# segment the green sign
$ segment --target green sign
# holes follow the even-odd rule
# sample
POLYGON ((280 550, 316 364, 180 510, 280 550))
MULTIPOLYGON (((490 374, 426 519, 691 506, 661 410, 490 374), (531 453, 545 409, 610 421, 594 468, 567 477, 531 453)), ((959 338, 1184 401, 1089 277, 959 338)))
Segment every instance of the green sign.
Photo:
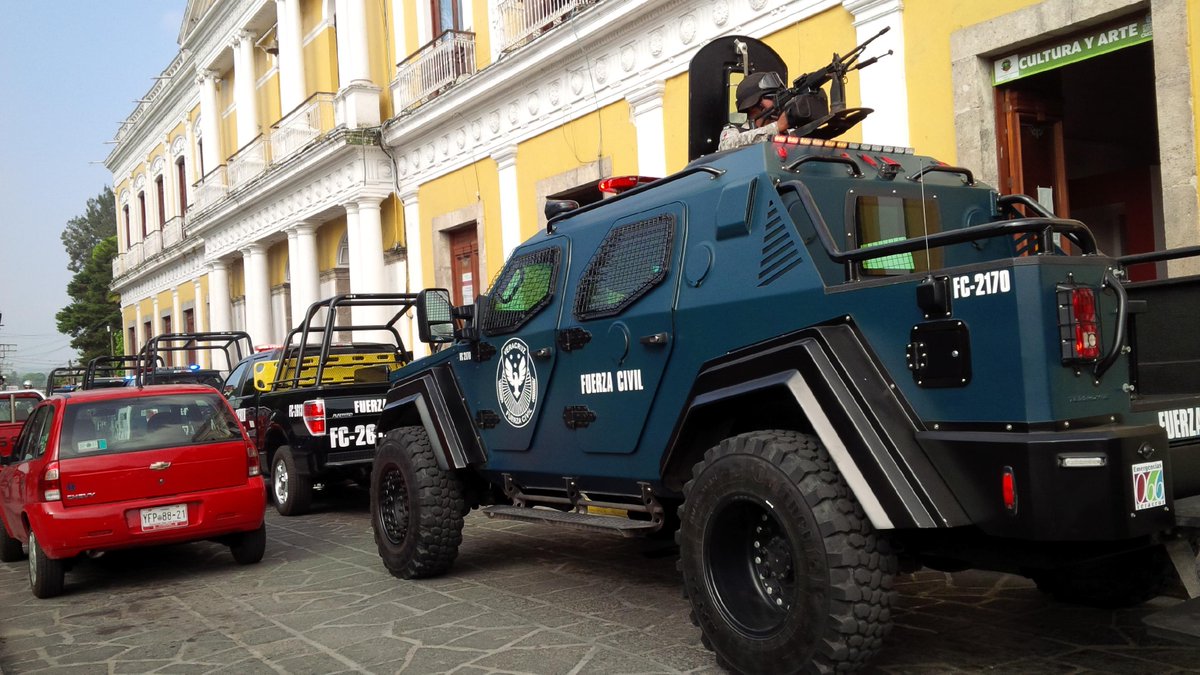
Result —
POLYGON ((997 85, 1044 72, 1151 40, 1153 36, 1150 13, 1141 16, 1125 19, 1061 39, 1055 42, 999 58, 994 61, 993 84, 997 85))

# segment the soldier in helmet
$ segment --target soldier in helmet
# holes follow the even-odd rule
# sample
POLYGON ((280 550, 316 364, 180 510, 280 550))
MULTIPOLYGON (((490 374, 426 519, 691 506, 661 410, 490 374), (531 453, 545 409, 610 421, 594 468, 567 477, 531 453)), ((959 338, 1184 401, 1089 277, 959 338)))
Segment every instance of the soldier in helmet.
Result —
POLYGON ((752 144, 775 135, 786 133, 789 128, 788 114, 783 111, 773 113, 776 95, 785 89, 785 85, 777 73, 769 71, 751 73, 738 84, 736 91, 736 104, 738 111, 747 115, 747 122, 740 127, 731 125, 725 128, 721 134, 718 150, 726 150, 752 144))

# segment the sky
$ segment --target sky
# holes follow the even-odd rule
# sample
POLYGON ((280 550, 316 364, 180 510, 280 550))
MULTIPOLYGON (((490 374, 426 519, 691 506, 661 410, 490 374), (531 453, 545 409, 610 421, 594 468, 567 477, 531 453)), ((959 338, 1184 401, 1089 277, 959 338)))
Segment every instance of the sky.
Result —
POLYGON ((71 278, 60 236, 68 220, 85 212, 87 201, 112 183, 112 175, 103 165, 118 127, 174 57, 186 0, 0 0, 5 27, 0 42, 0 89, 5 99, 0 105, 0 327, 0 345, 13 345, 1 367, 21 372, 47 372, 77 357, 68 336, 58 333, 54 314, 70 302, 65 289, 71 278))

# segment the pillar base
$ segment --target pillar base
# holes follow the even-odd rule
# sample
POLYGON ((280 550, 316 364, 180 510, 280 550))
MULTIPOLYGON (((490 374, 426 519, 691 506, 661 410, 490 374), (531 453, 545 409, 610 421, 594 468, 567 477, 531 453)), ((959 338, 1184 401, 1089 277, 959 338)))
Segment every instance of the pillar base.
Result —
POLYGON ((334 100, 338 112, 339 122, 344 124, 349 128, 356 128, 377 126, 381 123, 380 110, 380 99, 382 88, 364 80, 356 80, 341 89, 334 100))

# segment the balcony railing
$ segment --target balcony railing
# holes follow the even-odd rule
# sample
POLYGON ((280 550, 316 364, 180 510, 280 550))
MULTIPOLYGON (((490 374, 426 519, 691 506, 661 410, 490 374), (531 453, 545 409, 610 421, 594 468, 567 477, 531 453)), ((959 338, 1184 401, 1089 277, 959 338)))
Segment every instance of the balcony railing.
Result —
POLYGON ((143 242, 143 253, 145 258, 150 258, 161 252, 163 247, 162 242, 162 233, 159 229, 148 233, 143 242))
POLYGON ((506 51, 518 48, 561 22, 575 11, 595 4, 601 0, 501 0, 497 6, 501 31, 501 50, 506 51))
POLYGON ((272 161, 277 163, 334 127, 334 94, 322 92, 313 95, 303 104, 274 126, 270 134, 270 149, 272 161))
POLYGON ((226 165, 221 165, 206 175, 194 185, 194 208, 202 210, 216 203, 226 195, 228 188, 226 177, 226 165))
POLYGON ((184 218, 178 215, 168 220, 164 226, 162 232, 162 243, 164 249, 168 249, 178 244, 182 241, 183 222, 184 218))
POLYGON ((125 254, 125 270, 131 270, 142 264, 144 260, 143 251, 143 243, 139 241, 131 244, 125 254))
POLYGON ((473 75, 476 71, 475 44, 475 34, 470 32, 446 31, 399 64, 396 77, 392 84, 393 100, 398 111, 405 111, 419 106, 462 79, 473 75))
POLYGON ((112 259, 112 277, 115 279, 123 275, 126 269, 125 266, 125 253, 119 253, 112 259))
POLYGON ((229 158, 227 166, 229 185, 231 189, 237 188, 262 173, 270 162, 269 153, 270 145, 264 135, 260 135, 233 155, 229 158))

